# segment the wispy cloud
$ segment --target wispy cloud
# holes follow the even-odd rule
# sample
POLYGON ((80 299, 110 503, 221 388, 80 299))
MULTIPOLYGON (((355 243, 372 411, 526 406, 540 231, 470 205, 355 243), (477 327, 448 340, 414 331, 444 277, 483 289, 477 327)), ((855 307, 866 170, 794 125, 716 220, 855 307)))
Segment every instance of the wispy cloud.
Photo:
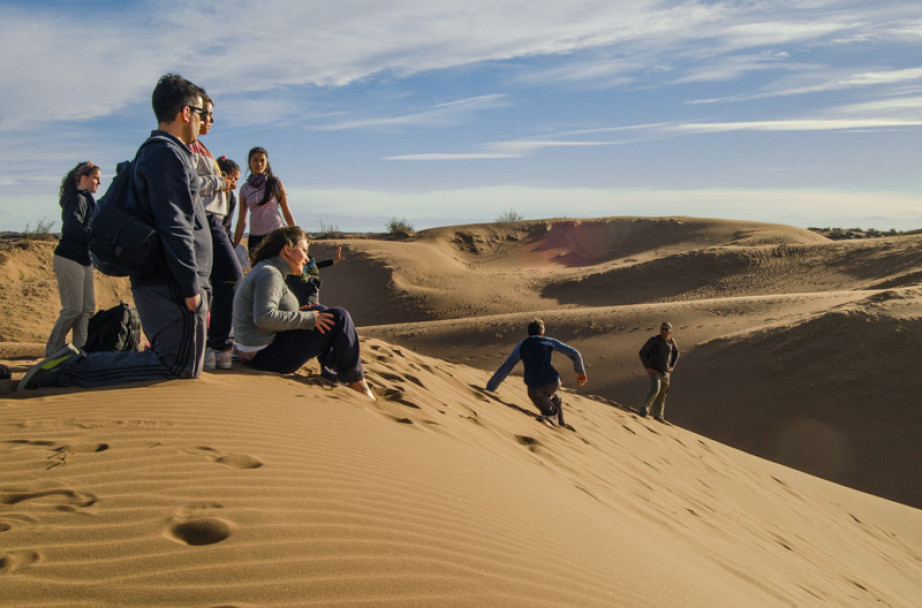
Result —
POLYGON ((330 131, 382 127, 407 126, 442 126, 456 123, 468 114, 511 105, 504 94, 493 94, 438 104, 422 111, 401 115, 349 120, 313 126, 315 130, 330 131))
POLYGON ((853 130, 870 130, 900 128, 917 128, 922 127, 922 121, 891 120, 887 119, 843 120, 821 119, 812 120, 808 119, 796 120, 752 121, 731 122, 691 123, 670 126, 667 130, 679 133, 715 133, 737 131, 772 131, 776 132, 787 131, 830 131, 853 130))
POLYGON ((271 91, 286 87, 342 87, 373 77, 402 77, 423 72, 499 61, 561 58, 584 52, 597 53, 587 64, 569 60, 565 65, 536 67, 547 78, 605 82, 609 86, 647 80, 650 74, 682 64, 691 69, 684 79, 727 78, 758 67, 757 63, 725 62, 722 72, 687 63, 697 57, 704 61, 742 49, 756 49, 788 44, 820 42, 834 35, 885 27, 910 35, 919 28, 918 19, 888 21, 888 9, 897 12, 901 3, 886 3, 874 13, 834 2, 817 3, 804 9, 781 4, 738 5, 734 3, 573 0, 563 3, 550 0, 469 0, 464 3, 420 3, 414 0, 393 0, 385 4, 364 2, 314 2, 211 0, 185 4, 156 0, 142 4, 126 3, 88 20, 78 19, 78 13, 7 2, 0 30, 5 56, 0 69, 0 79, 7 84, 0 95, 3 129, 36 121, 77 120, 104 115, 147 96, 154 78, 165 71, 178 71, 218 93, 271 91), (807 20, 812 11, 824 19, 807 20))
POLYGON ((696 100, 688 103, 706 103, 747 101, 770 98, 818 93, 841 90, 874 87, 880 87, 888 85, 900 85, 908 83, 922 83, 922 67, 916 67, 888 70, 850 72, 830 79, 823 70, 813 67, 808 74, 802 74, 797 77, 801 80, 811 78, 813 82, 796 86, 786 87, 749 94, 731 96, 720 98, 696 100))
POLYGON ((523 140, 494 142, 483 145, 483 151, 478 152, 456 153, 426 153, 399 155, 385 157, 384 160, 412 161, 480 160, 489 160, 521 158, 547 148, 573 148, 615 145, 623 142, 603 141, 523 140))

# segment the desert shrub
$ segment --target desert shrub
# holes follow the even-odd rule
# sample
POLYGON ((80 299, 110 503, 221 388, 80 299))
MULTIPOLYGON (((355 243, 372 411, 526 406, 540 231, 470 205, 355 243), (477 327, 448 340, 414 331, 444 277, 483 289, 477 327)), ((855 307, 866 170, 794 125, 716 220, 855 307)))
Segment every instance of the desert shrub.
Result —
POLYGON ((43 219, 38 221, 37 221, 34 228, 32 228, 31 224, 27 224, 23 233, 23 239, 41 241, 55 240, 55 235, 51 232, 54 225, 53 221, 43 219))
POLYGON ((414 227, 404 218, 399 218, 393 217, 386 226, 388 235, 394 236, 409 235, 414 233, 414 227))
POLYGON ((333 224, 326 224, 322 221, 320 221, 320 226, 319 235, 333 235, 342 233, 339 227, 333 224))
POLYGON ((497 217, 496 221, 501 224, 512 223, 524 220, 523 216, 511 209, 503 212, 497 217))

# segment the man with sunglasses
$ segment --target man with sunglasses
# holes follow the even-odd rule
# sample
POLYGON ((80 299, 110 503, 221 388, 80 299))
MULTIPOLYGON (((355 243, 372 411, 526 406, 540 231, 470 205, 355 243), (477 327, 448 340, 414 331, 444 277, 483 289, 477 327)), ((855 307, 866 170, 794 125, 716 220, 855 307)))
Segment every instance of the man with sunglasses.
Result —
POLYGON ((679 350, 675 341, 672 337, 673 325, 669 322, 663 322, 660 329, 660 334, 650 337, 639 352, 640 359, 650 377, 651 385, 639 414, 643 417, 647 417, 652 412, 655 419, 665 423, 664 412, 666 398, 670 388, 671 376, 679 357, 679 350))
POLYGON ((193 156, 187 145, 194 141, 207 114, 203 107, 203 90, 179 75, 167 74, 160 79, 152 93, 152 105, 159 126, 138 150, 131 177, 132 197, 136 210, 159 234, 163 249, 163 260, 148 276, 131 278, 131 290, 144 333, 151 341, 150 349, 140 352, 84 353, 68 344, 31 368, 20 382, 18 389, 30 389, 48 386, 75 386, 92 387, 136 381, 198 377, 203 365, 212 258, 211 234, 199 195, 193 156))

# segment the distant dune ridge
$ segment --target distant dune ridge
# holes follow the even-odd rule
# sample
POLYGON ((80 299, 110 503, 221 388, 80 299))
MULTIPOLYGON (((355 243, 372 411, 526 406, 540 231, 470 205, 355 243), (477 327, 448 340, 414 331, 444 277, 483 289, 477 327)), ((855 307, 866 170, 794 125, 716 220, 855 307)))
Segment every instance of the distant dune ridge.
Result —
MULTIPOLYGON (((360 234, 314 240, 311 252, 321 260, 341 245, 347 262, 322 270, 321 302, 349 308, 359 327, 368 379, 379 399, 375 404, 320 380, 314 363, 288 378, 249 370, 205 373, 199 381, 134 384, 105 390, 55 389, 14 393, 15 380, 0 383, 0 606, 493 606, 917 606, 922 604, 922 469, 919 444, 921 380, 914 367, 922 347, 922 234, 835 242, 813 232, 780 225, 687 218, 605 218, 594 220, 563 219, 437 228, 402 239, 360 234), (588 365, 589 385, 579 390, 567 360, 560 359, 568 429, 538 424, 517 370, 495 394, 482 388, 536 315, 547 321, 548 333, 580 349, 588 365), (648 386, 636 352, 663 320, 672 320, 682 353, 662 425, 634 414, 648 386)), ((59 307, 51 261, 53 243, 31 242, 0 249, 0 358, 18 377, 39 357, 59 307)), ((127 281, 97 277, 98 307, 130 299, 127 281)))

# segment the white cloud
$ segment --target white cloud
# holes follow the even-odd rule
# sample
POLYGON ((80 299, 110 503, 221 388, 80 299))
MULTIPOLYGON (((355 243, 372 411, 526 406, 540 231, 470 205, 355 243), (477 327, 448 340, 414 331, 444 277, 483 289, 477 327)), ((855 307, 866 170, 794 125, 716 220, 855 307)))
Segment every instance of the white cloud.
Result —
POLYGON ((463 3, 421 3, 415 0, 322 2, 215 0, 186 3, 160 0, 93 13, 93 19, 78 19, 80 9, 5 8, 0 31, 5 60, 0 65, 0 80, 7 84, 0 95, 3 129, 40 121, 77 120, 104 115, 146 97, 158 75, 175 70, 217 94, 269 91, 298 86, 341 87, 375 76, 400 76, 485 62, 542 57, 563 57, 576 52, 605 49, 610 59, 558 68, 557 78, 596 79, 622 83, 659 69, 678 55, 710 57, 738 49, 817 41, 839 32, 887 27, 913 31, 919 21, 888 23, 886 11, 875 17, 839 10, 834 16, 817 20, 809 7, 688 2, 577 0, 559 2, 552 0, 469 0, 463 3))
POLYGON ((385 157, 384 160, 424 161, 503 159, 521 158, 538 151, 549 148, 586 147, 613 145, 620 142, 563 141, 537 140, 519 140, 517 141, 493 142, 485 145, 483 152, 461 153, 428 153, 400 155, 385 157))
POLYGON ((671 126, 668 130, 683 133, 712 133, 738 131, 813 131, 864 130, 873 129, 906 128, 915 128, 922 127, 922 121, 913 121, 882 119, 865 119, 843 120, 821 119, 803 119, 801 120, 790 120, 735 122, 689 123, 671 126))
MULTIPOLYGON (((922 67, 858 72, 850 70, 840 74, 833 78, 829 78, 830 69, 823 66, 811 66, 795 77, 800 81, 809 81, 809 83, 792 86, 784 86, 784 81, 772 84, 773 90, 764 90, 756 93, 737 95, 720 98, 696 100, 689 103, 738 102, 789 96, 802 95, 852 89, 868 88, 880 90, 887 85, 902 85, 922 82, 922 67)), ((844 72, 840 69, 832 71, 844 72)))
POLYGON ((917 96, 895 97, 881 99, 874 101, 862 103, 851 104, 831 109, 830 111, 839 114, 872 114, 880 116, 887 115, 898 115, 908 119, 922 120, 922 94, 917 96))
POLYGON ((351 129, 416 125, 437 126, 457 123, 467 114, 511 105, 505 98, 504 94, 494 94, 442 103, 418 112, 402 115, 350 120, 315 126, 313 128, 324 131, 347 130, 351 129))

